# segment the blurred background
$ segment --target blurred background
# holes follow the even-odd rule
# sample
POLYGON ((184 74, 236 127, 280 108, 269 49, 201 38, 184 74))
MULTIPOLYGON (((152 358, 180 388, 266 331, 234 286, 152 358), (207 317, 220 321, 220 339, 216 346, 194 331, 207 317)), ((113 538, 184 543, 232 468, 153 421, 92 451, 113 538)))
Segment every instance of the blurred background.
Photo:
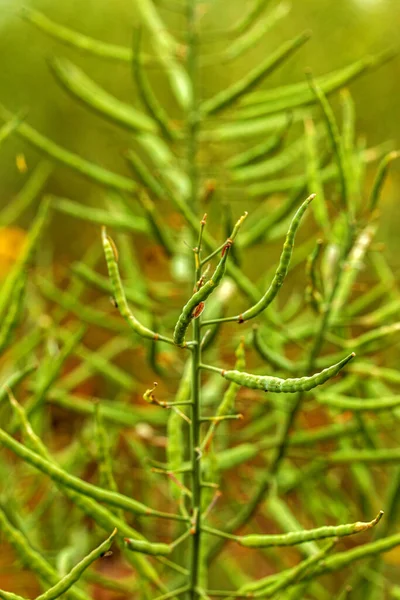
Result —
MULTIPOLYGON (((1 0, 0 25, 0 100, 10 111, 28 110, 27 121, 43 133, 74 152, 121 173, 128 173, 122 154, 129 145, 129 135, 90 112, 69 97, 54 79, 48 67, 48 59, 52 56, 67 56, 84 69, 94 80, 121 99, 136 104, 136 93, 128 64, 104 61, 82 54, 53 40, 22 19, 18 14, 21 7, 26 5, 41 11, 56 22, 101 40, 125 46, 131 46, 133 27, 138 24, 134 0, 58 0, 35 0, 29 3, 18 0, 1 0)), ((400 20, 400 3, 396 0, 306 0, 293 3, 289 12, 256 47, 235 62, 220 67, 217 59, 204 71, 201 84, 203 97, 208 97, 227 82, 244 75, 249 64, 255 64, 285 40, 306 29, 312 30, 312 39, 281 68, 262 85, 266 88, 304 80, 304 69, 310 67, 315 75, 320 75, 348 64, 370 53, 376 53, 398 44, 398 24, 400 20)), ((395 58, 377 70, 368 73, 349 86, 356 105, 358 134, 366 137, 370 146, 392 139, 394 147, 398 147, 400 140, 399 100, 400 94, 400 58, 395 58)), ((38 154, 15 136, 11 136, 0 148, 1 206, 5 206, 9 200, 20 188, 39 158, 38 154), (24 153, 28 171, 21 174, 16 165, 16 155, 24 153)), ((57 166, 47 187, 51 191, 78 200, 96 204, 104 192, 63 168, 57 166)), ((233 24, 243 12, 243 0, 204 2, 203 33, 207 34, 233 24)), ((400 183, 400 162, 393 164, 386 201, 391 203, 390 210, 385 210, 380 235, 388 242, 394 261, 398 249, 396 223, 400 213, 395 191, 400 183)), ((157 3, 163 16, 177 37, 183 31, 181 14, 165 9, 162 1, 157 3)), ((157 70, 151 74, 158 86, 163 86, 163 99, 173 115, 175 109, 167 87, 157 70)), ((64 247, 74 221, 68 220, 67 229, 56 220, 53 231, 61 234, 58 245, 64 247)), ((217 43, 203 44, 204 54, 212 54, 230 42, 217 37, 217 43)), ((235 211, 241 212, 240 200, 235 198, 235 211)), ((26 213, 25 226, 33 215, 26 213)))

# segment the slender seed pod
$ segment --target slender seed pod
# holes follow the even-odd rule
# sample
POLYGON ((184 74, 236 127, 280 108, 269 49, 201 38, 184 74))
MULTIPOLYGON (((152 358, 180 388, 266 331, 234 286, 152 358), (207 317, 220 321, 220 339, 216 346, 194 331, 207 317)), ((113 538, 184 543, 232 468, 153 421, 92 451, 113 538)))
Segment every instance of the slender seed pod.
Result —
POLYGON ((386 179, 391 162, 396 159, 400 157, 400 151, 392 151, 383 157, 379 165, 373 185, 369 201, 369 209, 371 213, 376 209, 381 193, 384 184, 386 179))
POLYGON ((321 253, 322 247, 322 240, 318 240, 312 252, 307 259, 306 268, 307 285, 305 291, 305 298, 311 305, 314 311, 318 314, 321 312, 321 307, 323 300, 323 289, 321 277, 317 267, 318 259, 321 253))
MULTIPOLYGON (((59 575, 55 569, 51 565, 28 541, 25 535, 9 521, 1 508, 0 510, 0 530, 13 548, 23 564, 31 569, 42 581, 51 585, 56 585, 59 580, 59 575)), ((70 600, 89 600, 89 596, 81 590, 75 589, 71 589, 68 593, 70 600)))
POLYGON ((324 93, 313 78, 311 74, 308 72, 309 83, 311 88, 315 95, 322 110, 330 137, 338 168, 341 186, 341 191, 342 195, 341 200, 345 208, 352 208, 349 204, 349 177, 342 139, 331 107, 324 93))
POLYGON ((263 548, 273 546, 290 546, 300 544, 304 542, 332 537, 343 537, 366 531, 376 525, 381 519, 383 515, 383 511, 381 511, 371 522, 358 522, 350 524, 335 526, 326 526, 314 529, 292 532, 281 535, 250 535, 238 537, 238 541, 242 546, 256 548, 263 548))
POLYGON ((358 412, 362 412, 367 411, 376 412, 393 409, 400 406, 400 398, 399 396, 372 398, 374 399, 366 398, 353 398, 346 396, 337 395, 333 396, 323 394, 319 394, 316 398, 319 403, 334 408, 345 411, 358 412))
POLYGON ((20 124, 22 120, 20 116, 16 116, 12 118, 0 128, 0 145, 12 134, 16 131, 20 124))
POLYGON ((52 208, 64 214, 71 216, 75 218, 95 224, 110 226, 119 231, 123 231, 135 233, 150 233, 150 228, 146 219, 140 216, 124 213, 112 213, 106 210, 88 206, 68 199, 51 195, 49 197, 52 204, 52 208))
POLYGON ((100 403, 97 403, 95 407, 95 421, 96 425, 95 429, 97 445, 97 453, 99 466, 100 486, 106 489, 117 492, 118 490, 114 476, 112 466, 112 457, 110 451, 110 447, 106 430, 103 422, 100 403))
POLYGON ((314 566, 324 562, 325 558, 335 545, 335 540, 330 542, 318 552, 285 572, 270 585, 267 583, 266 587, 258 590, 254 593, 254 597, 259 598, 267 598, 274 597, 279 592, 285 589, 290 585, 295 582, 302 579, 303 576, 314 566))
POLYGON ((119 311, 134 332, 143 337, 156 341, 158 340, 173 343, 171 340, 152 331, 140 323, 134 316, 129 309, 119 272, 116 253, 115 252, 115 246, 111 239, 107 235, 105 227, 102 228, 102 240, 107 266, 115 300, 119 311))
POLYGON ((141 49, 141 31, 137 30, 133 59, 133 72, 140 97, 151 118, 157 123, 162 133, 167 140, 174 140, 178 137, 176 133, 172 128, 170 118, 157 98, 154 93, 144 70, 141 49))
POLYGON ((172 548, 170 545, 163 543, 151 543, 144 540, 140 540, 125 538, 125 543, 127 548, 132 551, 146 554, 156 556, 166 556, 172 553, 172 548))
POLYGON ((241 35, 247 32, 257 21, 264 11, 268 4, 270 0, 254 0, 253 6, 248 9, 246 13, 238 23, 234 26, 233 31, 236 35, 241 35))
POLYGON ((324 383, 331 378, 337 375, 339 371, 356 355, 353 353, 348 356, 339 362, 310 377, 282 379, 274 377, 264 376, 258 376, 233 370, 231 371, 221 371, 222 376, 227 379, 245 387, 262 390, 266 392, 283 393, 291 393, 303 391, 308 391, 324 383))
POLYGON ((241 323, 255 317, 267 308, 267 307, 274 299, 282 286, 288 270, 292 254, 296 233, 299 227, 302 218, 308 206, 315 196, 311 195, 304 201, 297 211, 290 225, 283 248, 278 267, 274 277, 268 289, 262 298, 253 306, 242 314, 238 316, 238 321, 241 323))
POLYGON ((114 538, 117 533, 117 529, 116 528, 107 540, 106 540, 96 548, 73 568, 68 574, 53 587, 37 597, 36 600, 54 600, 69 590, 74 583, 78 581, 85 570, 96 560, 108 552, 110 548, 114 538))
POLYGON ((159 199, 164 199, 168 193, 165 189, 151 172, 151 171, 139 156, 139 155, 131 150, 128 150, 125 155, 128 164, 135 178, 155 197, 159 199))
POLYGON ((248 213, 245 213, 237 222, 234 228, 231 236, 226 242, 223 248, 220 260, 211 278, 197 291, 192 296, 183 308, 175 327, 173 338, 175 344, 182 347, 186 345, 185 338, 186 332, 191 322, 197 315, 196 311, 199 306, 203 307, 206 300, 214 291, 221 282, 225 273, 226 264, 230 249, 235 239, 241 225, 248 213))
POLYGON ((305 121, 306 162, 309 193, 314 192, 317 198, 313 204, 313 210, 317 223, 322 229, 326 237, 329 235, 330 227, 328 211, 324 194, 324 190, 323 183, 321 179, 321 167, 318 148, 318 143, 315 126, 312 119, 308 117, 305 121))
MULTIPOLYGON (((128 47, 121 46, 107 43, 97 40, 56 23, 40 12, 24 5, 20 12, 21 16, 40 30, 55 39, 62 42, 67 45, 85 52, 91 55, 110 60, 119 62, 128 63, 132 61, 132 50, 128 47)), ((145 58, 146 62, 149 62, 150 58, 145 58)))
POLYGON ((286 371, 290 373, 295 372, 297 368, 294 362, 270 348, 264 341, 260 336, 258 327, 254 325, 253 330, 253 335, 252 339, 253 345, 255 349, 262 359, 269 363, 272 367, 286 371))
POLYGON ((7 398, 8 390, 12 390, 28 376, 37 369, 37 364, 32 364, 23 369, 17 371, 10 376, 4 383, 0 384, 0 405, 5 398, 7 398))
POLYGON ((154 510, 137 501, 115 492, 108 491, 86 482, 76 477, 69 474, 58 466, 44 459, 28 449, 6 433, 4 430, 0 429, 0 442, 11 451, 24 460, 54 480, 82 494, 99 501, 135 514, 146 516, 157 516, 179 520, 185 520, 183 517, 154 510))
POLYGON ((7 226, 18 221, 21 216, 32 204, 37 198, 42 191, 53 171, 53 165, 48 161, 41 161, 33 171, 21 190, 18 193, 0 212, 0 222, 3 227, 7 226))
MULTIPOLYGON (((296 161, 303 156, 305 149, 305 138, 301 137, 289 145, 275 156, 262 161, 235 169, 232 174, 232 180, 236 182, 249 183, 259 180, 263 180, 270 176, 278 173, 289 167, 296 161)), ((318 127, 318 137, 322 137, 324 131, 318 127)))
POLYGON ((156 122, 145 114, 122 102, 104 90, 87 76, 81 69, 65 58, 52 58, 50 65, 53 73, 57 79, 67 91, 91 109, 126 129, 136 132, 141 131, 145 132, 156 133, 157 129, 156 122))
POLYGON ((158 212, 153 202, 143 189, 139 194, 139 201, 143 208, 147 217, 150 229, 153 234, 155 239, 164 250, 167 256, 170 257, 174 256, 175 247, 168 228, 161 220, 158 212))
POLYGON ((229 169, 235 169, 250 165, 269 156, 280 149, 287 134, 288 130, 292 123, 292 118, 289 116, 286 123, 280 132, 271 136, 264 141, 228 159, 225 164, 229 169))
MULTIPOLYGON (((32 415, 44 402, 46 395, 55 381, 58 377, 65 362, 80 341, 86 330, 86 327, 80 327, 77 331, 71 334, 57 356, 52 356, 42 362, 38 374, 38 381, 36 385, 34 394, 25 405, 25 409, 28 416, 32 415)), ((11 423, 11 433, 15 433, 15 423, 11 423)))
MULTIPOLYGON (((132 193, 136 191, 137 187, 136 183, 130 178, 119 175, 101 167, 96 164, 82 158, 77 154, 71 152, 58 145, 48 138, 37 131, 26 123, 21 123, 15 133, 31 144, 31 145, 59 163, 68 167, 76 171, 88 179, 108 188, 132 193)), ((7 119, 10 117, 10 113, 0 105, 0 116, 7 119)))
POLYGON ((2 354, 9 344, 13 336, 13 333, 18 324, 22 310, 25 296, 26 278, 26 272, 21 272, 20 278, 16 281, 14 289, 10 298, 10 304, 4 319, 3 320, 0 329, 0 355, 2 354))
POLYGON ((140 14, 143 24, 151 35, 153 48, 164 67, 172 89, 177 100, 183 109, 187 110, 191 102, 193 92, 188 75, 182 65, 178 62, 177 57, 179 53, 179 44, 169 32, 159 15, 158 10, 150 0, 139 0, 135 3, 135 7, 140 14))
MULTIPOLYGON (((108 294, 112 295, 112 287, 110 282, 106 277, 99 274, 82 262, 77 262, 72 265, 71 269, 72 273, 82 280, 82 281, 96 289, 108 294)), ((138 306, 144 308, 153 308, 152 301, 139 291, 133 288, 127 288, 125 291, 126 296, 129 301, 138 306)))
MULTIPOLYGON (((92 499, 63 485, 56 481, 56 484, 65 496, 75 504, 85 514, 96 522, 103 529, 108 530, 112 527, 117 527, 119 534, 141 539, 141 535, 130 526, 122 519, 114 514, 108 509, 92 499)), ((25 438, 33 450, 40 456, 46 460, 53 462, 53 460, 47 449, 43 443, 33 430, 23 407, 11 396, 10 399, 12 407, 20 423, 25 438)), ((159 586, 160 581, 156 571, 144 557, 136 557, 133 561, 135 567, 142 576, 152 582, 159 586)))
POLYGON ((310 37, 310 32, 304 32, 295 38, 283 44, 264 61, 239 81, 222 91, 212 98, 202 103, 200 107, 202 111, 205 115, 212 115, 228 107, 252 89, 286 60, 292 54, 300 48, 310 37))
MULTIPOLYGON (((311 104, 317 101, 315 96, 307 83, 299 83, 281 87, 270 90, 261 90, 247 95, 242 101, 243 105, 249 105, 236 112, 237 118, 247 119, 269 115, 311 104)), ((392 59, 396 54, 392 49, 378 54, 365 57, 331 73, 317 78, 316 81, 325 94, 329 94, 343 87, 367 71, 378 67, 385 62, 392 59)))

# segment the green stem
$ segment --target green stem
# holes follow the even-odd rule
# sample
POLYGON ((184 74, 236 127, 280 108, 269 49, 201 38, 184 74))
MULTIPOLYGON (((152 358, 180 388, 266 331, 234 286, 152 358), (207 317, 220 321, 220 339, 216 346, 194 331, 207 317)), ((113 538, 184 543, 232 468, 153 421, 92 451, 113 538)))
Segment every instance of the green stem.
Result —
MULTIPOLYGON (((190 457, 192 468, 191 472, 193 533, 191 539, 190 562, 190 571, 188 585, 188 596, 190 600, 195 600, 199 597, 197 591, 200 560, 201 512, 201 463, 199 455, 201 422, 200 417, 200 405, 201 401, 200 384, 201 342, 200 335, 200 317, 193 321, 191 397, 192 405, 190 431, 190 457)), ((199 174, 197 160, 199 124, 199 102, 197 89, 198 59, 198 46, 196 17, 197 11, 197 0, 189 0, 187 4, 187 72, 192 86, 192 102, 187 115, 187 168, 191 186, 191 191, 189 201, 192 211, 196 214, 198 207, 199 174)), ((202 224, 195 252, 195 283, 200 280, 201 272, 200 255, 204 224, 202 224)))

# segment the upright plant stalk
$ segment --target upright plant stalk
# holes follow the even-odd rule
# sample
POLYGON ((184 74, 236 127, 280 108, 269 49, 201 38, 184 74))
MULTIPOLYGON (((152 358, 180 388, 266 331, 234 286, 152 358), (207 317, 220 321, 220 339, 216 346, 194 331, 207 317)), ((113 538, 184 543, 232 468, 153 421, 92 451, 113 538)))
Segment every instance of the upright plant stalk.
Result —
MULTIPOLYGON (((201 404, 200 377, 201 352, 200 335, 200 317, 193 319, 193 334, 191 392, 192 405, 190 431, 190 448, 192 500, 192 530, 188 597, 192 600, 198 598, 197 588, 199 573, 201 533, 201 464, 199 452, 200 446, 200 408, 201 404)), ((187 70, 192 90, 192 101, 187 114, 187 167, 190 184, 190 196, 189 200, 193 213, 197 210, 199 190, 199 177, 197 161, 199 122, 199 108, 197 79, 198 75, 198 64, 197 0, 188 0, 187 7, 187 70)), ((201 276, 200 254, 203 228, 206 223, 202 223, 198 243, 194 251, 195 265, 195 286, 201 276)))

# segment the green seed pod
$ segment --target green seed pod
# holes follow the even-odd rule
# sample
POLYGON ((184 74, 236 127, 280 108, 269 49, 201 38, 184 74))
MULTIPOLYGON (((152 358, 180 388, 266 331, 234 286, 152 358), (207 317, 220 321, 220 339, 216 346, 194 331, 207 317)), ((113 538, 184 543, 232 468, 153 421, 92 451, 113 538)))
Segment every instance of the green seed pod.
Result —
POLYGON ((32 204, 37 198, 42 191, 50 176, 53 170, 53 165, 47 161, 41 161, 29 177, 22 188, 13 199, 9 201, 5 207, 0 212, 0 223, 4 227, 16 222, 20 217, 32 204))
POLYGON ((40 30, 55 39, 62 42, 67 45, 101 58, 120 62, 129 63, 132 59, 132 52, 130 48, 99 41, 51 21, 47 16, 29 7, 25 6, 20 11, 21 16, 40 30))
MULTIPOLYGON (((315 96, 307 83, 299 83, 280 87, 270 90, 262 90, 254 92, 243 99, 242 104, 247 104, 249 106, 237 111, 237 118, 248 119, 273 114, 311 104, 316 101, 315 96), (256 107, 250 105, 258 104, 256 107)), ((343 68, 316 79, 317 83, 326 95, 343 87, 367 71, 377 67, 395 56, 394 51, 385 51, 379 54, 365 57, 343 68)))
POLYGON ((140 50, 141 46, 141 30, 137 31, 133 60, 133 72, 140 97, 150 116, 158 125, 162 133, 167 140, 175 140, 178 136, 171 126, 171 121, 168 115, 154 93, 144 70, 142 55, 140 50))
POLYGON ((131 131, 137 132, 141 131, 145 132, 156 133, 157 129, 156 123, 145 114, 138 111, 128 104, 122 102, 104 90, 94 82, 79 68, 67 59, 53 58, 50 64, 52 71, 56 78, 69 93, 90 108, 102 116, 131 131))
POLYGON ((70 589, 72 585, 80 579, 84 571, 96 560, 108 552, 115 536, 117 534, 117 530, 115 529, 108 539, 95 549, 81 561, 64 577, 53 587, 37 597, 36 600, 54 600, 70 589))
POLYGON ((129 309, 119 272, 115 246, 111 239, 107 235, 106 230, 103 226, 102 233, 102 241, 110 279, 116 304, 121 314, 133 331, 142 337, 150 339, 170 342, 170 340, 152 331, 140 323, 134 316, 129 309))
POLYGON ((0 327, 0 355, 2 354, 9 344, 13 336, 14 329, 16 328, 22 312, 25 295, 26 279, 26 273, 22 272, 20 277, 16 282, 10 300, 10 305, 0 327))
POLYGON ((274 299, 282 286, 288 270, 292 254, 296 233, 299 227, 302 217, 306 210, 309 204, 313 199, 315 195, 311 195, 304 201, 297 211, 290 225, 283 248, 279 264, 272 282, 263 297, 253 306, 237 317, 238 321, 241 323, 255 317, 267 308, 267 307, 274 299))
POLYGON ((239 543, 244 546, 255 548, 274 546, 288 546, 300 544, 304 542, 332 537, 342 537, 362 532, 372 528, 380 521, 383 515, 383 511, 381 511, 371 522, 358 522, 350 524, 335 526, 327 526, 309 530, 298 531, 280 535, 249 535, 238 538, 239 543))
POLYGON ((309 83, 311 88, 315 95, 322 110, 330 137, 332 146, 335 156, 338 169, 341 187, 341 201, 344 207, 350 208, 349 203, 349 181, 348 164, 347 164, 341 136, 331 107, 324 93, 319 85, 315 81, 310 73, 308 73, 309 83))
POLYGON ((202 103, 200 107, 202 112, 206 115, 212 115, 229 106, 247 93, 252 89, 286 60, 292 54, 300 48, 310 37, 310 32, 304 32, 297 37, 285 43, 264 61, 239 81, 222 91, 212 98, 202 103))
POLYGON ((159 199, 165 199, 167 192, 140 157, 136 153, 131 150, 128 150, 125 155, 129 166, 135 178, 155 197, 159 199))
POLYGON ((287 123, 283 126, 282 131, 267 138, 268 139, 240 153, 235 155, 226 161, 226 166, 231 169, 235 169, 250 165, 269 156, 280 149, 282 145, 293 119, 289 116, 287 119, 287 123))
POLYGON ((256 325, 253 329, 253 337, 252 339, 254 348, 258 353, 262 359, 269 363, 272 367, 279 369, 292 373, 296 370, 296 366, 294 362, 284 356, 283 356, 268 346, 260 336, 258 327, 256 325))
POLYGON ((400 396, 393 396, 374 398, 355 398, 337 395, 333 396, 323 394, 319 394, 316 398, 318 403, 341 410, 347 411, 358 412, 369 411, 376 412, 393 409, 400 405, 400 396))
POLYGON ((44 459, 35 453, 31 451, 7 434, 4 430, 0 429, 0 443, 21 458, 55 481, 59 482, 69 488, 100 502, 125 510, 134 514, 139 514, 145 516, 158 516, 181 521, 186 519, 178 515, 174 515, 154 510, 137 501, 118 493, 105 490, 89 483, 69 474, 58 466, 44 459))
POLYGON ((321 179, 321 166, 315 125, 312 119, 309 118, 305 120, 306 159, 308 187, 309 193, 316 193, 316 199, 312 206, 316 221, 323 231, 325 236, 328 237, 330 230, 329 216, 324 193, 323 183, 321 179))
MULTIPOLYGON (((13 524, 9 521, 4 512, 0 508, 0 530, 4 535, 7 540, 14 549, 17 555, 23 564, 34 572, 40 580, 52 586, 56 585, 59 580, 59 575, 52 565, 29 543, 25 535, 13 524)), ((81 590, 72 588, 68 593, 70 600, 89 600, 89 596, 81 590)))
POLYGON ((231 237, 227 239, 222 251, 222 255, 218 264, 211 278, 197 291, 192 296, 183 308, 175 327, 173 338, 175 344, 182 347, 185 347, 185 338, 186 332, 192 320, 196 318, 199 307, 204 308, 204 304, 206 300, 221 282, 225 273, 226 264, 230 249, 235 239, 239 229, 247 214, 246 212, 237 222, 233 230, 231 237))
POLYGON ((379 165, 373 185, 369 201, 369 209, 371 213, 376 209, 381 193, 384 184, 386 179, 391 162, 399 157, 400 157, 400 151, 392 151, 383 157, 379 165))
POLYGON ((179 44, 169 32, 159 15, 157 9, 150 0, 139 0, 135 3, 135 7, 140 14, 143 24, 151 35, 153 48, 164 67, 172 89, 178 102, 183 109, 187 110, 191 102, 193 92, 188 75, 182 65, 178 62, 176 58, 179 54, 180 48, 179 44))
POLYGON ((167 544, 161 543, 151 543, 144 540, 140 540, 125 538, 124 540, 127 548, 132 551, 146 554, 156 556, 166 556, 170 554, 172 550, 171 546, 167 544))
POLYGON ((356 355, 352 353, 341 361, 310 377, 282 379, 274 377, 264 376, 258 376, 233 370, 231 371, 221 371, 222 376, 226 379, 234 382, 245 387, 278 393, 292 393, 302 391, 308 391, 324 383, 329 379, 337 375, 340 370, 356 355))
POLYGON ((150 233, 150 228, 146 219, 140 216, 120 212, 113 214, 106 210, 88 206, 68 199, 54 196, 49 196, 51 202, 52 208, 64 214, 95 224, 110 226, 120 231, 136 233, 150 233))
MULTIPOLYGON (((40 133, 26 123, 21 123, 15 133, 27 141, 31 144, 31 145, 59 163, 68 167, 76 171, 90 180, 109 188, 132 193, 136 191, 137 186, 132 179, 114 173, 80 157, 79 155, 68 151, 40 133)), ((10 117, 10 113, 0 105, 0 116, 7 119, 10 117)))

